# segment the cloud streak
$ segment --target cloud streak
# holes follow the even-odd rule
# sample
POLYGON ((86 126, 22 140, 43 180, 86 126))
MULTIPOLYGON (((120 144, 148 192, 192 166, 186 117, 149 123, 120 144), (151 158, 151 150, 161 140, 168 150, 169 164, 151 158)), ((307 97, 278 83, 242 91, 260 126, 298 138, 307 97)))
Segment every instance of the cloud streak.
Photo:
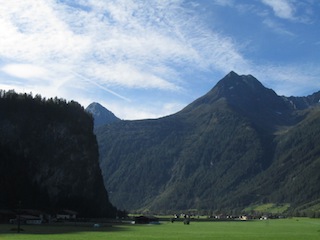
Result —
POLYGON ((89 83, 94 85, 103 90, 109 93, 110 93, 115 96, 126 101, 131 102, 131 100, 111 90, 101 85, 96 82, 77 73, 72 71, 71 73, 75 75, 77 77, 89 83))

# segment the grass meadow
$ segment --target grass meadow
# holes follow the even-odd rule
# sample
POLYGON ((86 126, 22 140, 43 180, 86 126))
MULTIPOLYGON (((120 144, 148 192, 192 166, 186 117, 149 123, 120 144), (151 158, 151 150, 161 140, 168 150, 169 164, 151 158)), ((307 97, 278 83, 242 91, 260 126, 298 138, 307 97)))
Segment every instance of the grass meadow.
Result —
POLYGON ((276 240, 300 240, 304 239, 309 240, 320 240, 320 219, 298 218, 292 219, 266 220, 222 222, 191 222, 190 225, 185 225, 181 222, 163 222, 158 225, 123 225, 103 226, 99 228, 94 228, 90 226, 58 226, 50 225, 30 226, 22 225, 24 231, 20 233, 13 231, 14 225, 0 225, 0 240, 57 240, 55 239, 64 240, 101 240, 150 240, 163 239, 182 240, 221 239, 226 240, 231 239, 242 240, 255 240, 259 239, 276 240))

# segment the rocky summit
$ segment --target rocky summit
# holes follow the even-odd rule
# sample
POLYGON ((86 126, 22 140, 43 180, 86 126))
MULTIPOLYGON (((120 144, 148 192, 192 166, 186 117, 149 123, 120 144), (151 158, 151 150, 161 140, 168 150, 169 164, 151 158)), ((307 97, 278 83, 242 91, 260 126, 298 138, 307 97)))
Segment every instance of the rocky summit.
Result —
POLYGON ((91 114, 94 118, 94 125, 95 127, 99 127, 99 126, 114 122, 119 121, 120 119, 116 117, 113 113, 101 105, 101 104, 95 102, 90 104, 89 104, 86 109, 87 112, 91 114))

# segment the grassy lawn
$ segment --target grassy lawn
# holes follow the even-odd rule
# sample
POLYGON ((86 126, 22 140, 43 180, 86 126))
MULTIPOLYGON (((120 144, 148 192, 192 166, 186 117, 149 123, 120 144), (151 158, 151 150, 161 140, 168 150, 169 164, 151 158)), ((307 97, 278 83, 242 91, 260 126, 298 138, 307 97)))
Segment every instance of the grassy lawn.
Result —
POLYGON ((97 228, 78 226, 21 226, 25 230, 19 234, 10 230, 10 229, 16 226, 10 225, 0 225, 0 240, 37 240, 41 239, 46 240, 51 240, 55 239, 64 240, 80 240, 85 239, 96 240, 100 239, 115 240, 126 240, 173 239, 195 240, 200 239, 222 239, 226 240, 231 239, 255 240, 259 239, 278 240, 300 240, 304 239, 313 240, 320 240, 320 219, 298 218, 300 219, 287 219, 259 221, 213 222, 191 222, 190 225, 185 225, 181 222, 169 223, 171 222, 164 222, 159 225, 119 225, 97 228))

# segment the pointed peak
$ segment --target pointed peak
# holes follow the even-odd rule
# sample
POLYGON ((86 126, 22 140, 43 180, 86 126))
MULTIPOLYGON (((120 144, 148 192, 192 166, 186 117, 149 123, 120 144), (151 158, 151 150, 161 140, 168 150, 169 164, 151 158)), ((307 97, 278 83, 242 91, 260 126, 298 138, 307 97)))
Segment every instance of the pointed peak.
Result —
POLYGON ((232 71, 231 71, 225 76, 228 77, 239 77, 239 76, 236 72, 232 71))
POLYGON ((94 102, 90 103, 87 107, 88 108, 95 108, 99 107, 100 108, 104 108, 102 105, 96 102, 94 102))
POLYGON ((218 82, 216 86, 211 90, 210 96, 214 98, 214 99, 225 98, 234 103, 244 101, 244 99, 248 99, 247 100, 246 104, 257 99, 259 99, 263 96, 268 95, 268 98, 272 96, 273 97, 277 97, 276 93, 272 90, 267 88, 258 80, 254 76, 250 75, 239 75, 233 71, 232 71, 218 82))
POLYGON ((251 75, 238 75, 236 72, 232 71, 231 72, 227 74, 224 78, 221 79, 217 85, 221 87, 222 86, 233 88, 233 87, 246 86, 251 88, 252 89, 264 87, 256 78, 251 75))
POLYGON ((90 113, 94 117, 94 121, 95 127, 106 124, 114 122, 121 120, 117 117, 110 111, 106 108, 100 104, 96 102, 94 102, 90 104, 89 105, 86 109, 86 111, 90 113))

